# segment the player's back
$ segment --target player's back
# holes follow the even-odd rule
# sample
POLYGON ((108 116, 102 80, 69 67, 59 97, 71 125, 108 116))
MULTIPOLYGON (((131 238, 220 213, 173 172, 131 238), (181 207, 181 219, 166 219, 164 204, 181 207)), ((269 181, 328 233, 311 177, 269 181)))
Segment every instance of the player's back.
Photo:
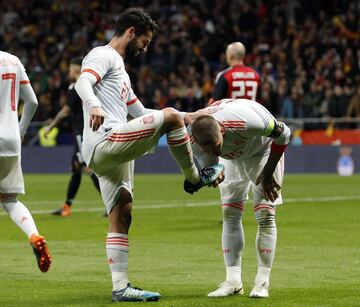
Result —
POLYGON ((222 99, 224 100, 217 101, 206 109, 214 118, 222 124, 226 131, 226 136, 224 139, 224 145, 222 157, 226 159, 240 158, 245 159, 264 153, 268 149, 272 139, 265 137, 269 132, 275 119, 267 109, 255 101, 244 99, 222 99))
POLYGON ((240 98, 245 99, 256 100, 257 94, 260 84, 260 77, 258 73, 252 68, 244 65, 234 65, 219 73, 216 79, 216 86, 215 88, 214 99, 217 100, 225 98, 230 98, 235 99, 240 98))
POLYGON ((29 82, 23 66, 17 57, 6 52, 0 51, 0 156, 16 156, 20 154, 21 141, 20 138, 18 116, 18 104, 20 92, 20 82, 29 82))

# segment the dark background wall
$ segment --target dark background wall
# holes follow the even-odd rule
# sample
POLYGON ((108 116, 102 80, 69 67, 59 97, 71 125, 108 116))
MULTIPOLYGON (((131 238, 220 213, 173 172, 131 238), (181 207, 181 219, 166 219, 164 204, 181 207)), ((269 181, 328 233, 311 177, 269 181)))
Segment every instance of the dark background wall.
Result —
MULTIPOLYGON (((340 146, 318 145, 306 145, 298 146, 292 145, 287 148, 285 159, 285 171, 288 173, 335 173, 337 170, 336 166, 340 153, 340 146)), ((52 148, 30 147, 25 146, 22 150, 22 164, 24 173, 64 173, 70 171, 70 161, 73 150, 73 146, 59 146, 52 148)), ((177 167, 170 154, 166 146, 160 146, 156 153, 139 158, 135 164, 135 171, 138 173, 174 173, 179 172, 177 167)), ((352 155, 355 165, 355 173, 360 173, 360 145, 352 145, 352 155)))

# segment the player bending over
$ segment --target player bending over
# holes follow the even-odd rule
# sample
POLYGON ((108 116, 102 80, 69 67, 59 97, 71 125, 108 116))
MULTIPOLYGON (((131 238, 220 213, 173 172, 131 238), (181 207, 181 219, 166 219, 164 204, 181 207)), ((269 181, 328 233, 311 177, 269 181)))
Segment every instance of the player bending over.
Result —
POLYGON ((290 138, 290 129, 283 123, 279 122, 261 105, 255 101, 243 99, 224 99, 214 102, 211 106, 194 113, 188 113, 185 117, 185 121, 191 124, 189 128, 195 157, 202 167, 219 162, 225 166, 225 179, 220 185, 223 218, 222 241, 223 256, 226 268, 226 279, 215 291, 208 294, 209 297, 220 297, 244 293, 241 276, 241 262, 244 245, 244 236, 242 222, 242 217, 250 187, 253 193, 254 211, 258 226, 255 245, 257 253, 258 268, 253 289, 250 293, 250 297, 268 297, 270 274, 275 253, 277 230, 275 220, 275 212, 278 205, 282 203, 281 186, 283 181, 284 167, 283 153, 290 138))

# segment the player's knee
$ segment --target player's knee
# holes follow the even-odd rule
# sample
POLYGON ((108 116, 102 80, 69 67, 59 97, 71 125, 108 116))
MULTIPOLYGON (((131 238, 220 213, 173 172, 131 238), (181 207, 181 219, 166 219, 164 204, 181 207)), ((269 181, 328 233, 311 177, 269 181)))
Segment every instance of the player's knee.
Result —
POLYGON ((162 111, 164 115, 164 127, 167 128, 168 128, 168 130, 179 128, 185 125, 182 118, 180 114, 176 109, 168 107, 168 108, 163 109, 162 111))
POLYGON ((223 205, 222 208, 223 219, 227 221, 232 221, 237 222, 241 220, 243 213, 243 208, 236 207, 225 205, 223 205))
POLYGON ((267 207, 269 208, 258 208, 258 210, 255 206, 255 214, 257 222, 260 228, 269 228, 274 227, 276 226, 275 221, 275 207, 269 206, 267 207))

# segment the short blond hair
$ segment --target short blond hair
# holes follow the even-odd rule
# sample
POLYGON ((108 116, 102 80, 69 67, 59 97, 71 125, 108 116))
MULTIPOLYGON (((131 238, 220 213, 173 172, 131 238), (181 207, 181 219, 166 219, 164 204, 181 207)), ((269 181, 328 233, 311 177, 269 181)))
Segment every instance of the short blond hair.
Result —
POLYGON ((202 115, 195 119, 191 125, 192 134, 196 143, 200 145, 204 145, 209 146, 216 145, 218 141, 218 124, 216 120, 212 116, 208 115, 202 115))

